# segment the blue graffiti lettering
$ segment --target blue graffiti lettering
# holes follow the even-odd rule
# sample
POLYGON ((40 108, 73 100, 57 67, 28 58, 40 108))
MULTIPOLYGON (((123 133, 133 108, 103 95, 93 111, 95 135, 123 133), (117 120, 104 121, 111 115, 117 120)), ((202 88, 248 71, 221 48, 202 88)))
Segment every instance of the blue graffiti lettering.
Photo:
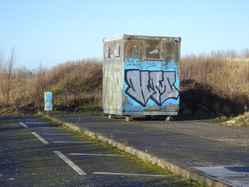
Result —
POLYGON ((139 62, 139 59, 132 59, 130 58, 128 62, 127 58, 125 58, 125 64, 127 67, 130 66, 134 66, 138 68, 142 67, 141 66, 141 62, 139 62))
POLYGON ((178 64, 174 62, 170 62, 167 64, 167 68, 170 69, 176 69, 179 73, 178 64))
POLYGON ((126 90, 125 91, 126 94, 142 106, 145 107, 149 99, 153 100, 158 106, 160 106, 168 99, 173 99, 177 100, 179 96, 179 92, 175 85, 174 85, 176 81, 176 72, 174 71, 152 71, 133 69, 128 69, 126 70, 125 71, 125 81, 128 86, 126 90))
POLYGON ((143 111, 143 108, 142 107, 129 104, 125 105, 124 104, 123 109, 126 111, 143 111))

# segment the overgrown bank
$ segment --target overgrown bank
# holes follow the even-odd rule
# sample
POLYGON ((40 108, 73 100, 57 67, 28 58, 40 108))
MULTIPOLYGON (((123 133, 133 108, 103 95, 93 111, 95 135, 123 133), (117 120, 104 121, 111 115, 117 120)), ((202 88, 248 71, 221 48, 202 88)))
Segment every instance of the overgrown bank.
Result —
MULTIPOLYGON (((93 59, 89 59, 77 61, 69 61, 65 63, 59 65, 55 67, 50 70, 45 71, 41 71, 35 76, 31 78, 27 79, 13 78, 12 81, 11 100, 9 104, 14 107, 40 107, 44 106, 44 92, 49 91, 53 92, 53 104, 58 105, 94 105, 101 106, 101 93, 102 71, 102 61, 98 59, 94 58, 93 59)), ((0 97, 0 102, 3 107, 5 103, 4 97, 0 97)))
POLYGON ((182 58, 181 65, 181 112, 188 107, 193 114, 210 115, 219 115, 232 116, 242 114, 247 111, 249 104, 249 53, 245 51, 239 55, 233 51, 223 52, 213 52, 209 54, 188 55, 182 58))
MULTIPOLYGON (((216 51, 208 54, 186 55, 181 59, 180 73, 181 77, 181 89, 180 87, 181 101, 180 112, 193 115, 206 115, 210 116, 215 115, 221 115, 230 116, 244 113, 249 105, 249 99, 248 95, 249 91, 249 50, 245 50, 239 55, 233 51, 216 51)), ((93 58, 76 61, 69 61, 59 65, 49 70, 43 71, 39 71, 36 76, 23 78, 17 76, 13 76, 9 104, 12 107, 44 107, 44 92, 49 91, 53 92, 53 104, 59 106, 75 106, 76 108, 93 105, 101 107, 102 73, 102 60, 93 58)), ((0 105, 5 106, 5 98, 0 94, 0 105)), ((2 81, 1 87, 4 86, 2 81)))

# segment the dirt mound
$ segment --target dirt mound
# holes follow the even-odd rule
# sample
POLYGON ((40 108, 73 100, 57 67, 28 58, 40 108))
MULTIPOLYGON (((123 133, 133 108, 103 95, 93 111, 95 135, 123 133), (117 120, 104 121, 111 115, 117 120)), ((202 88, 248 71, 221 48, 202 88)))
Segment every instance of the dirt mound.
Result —
POLYGON ((0 115, 14 115, 18 116, 27 115, 31 115, 36 114, 39 110, 38 108, 30 107, 25 107, 21 108, 5 108, 0 110, 0 115))

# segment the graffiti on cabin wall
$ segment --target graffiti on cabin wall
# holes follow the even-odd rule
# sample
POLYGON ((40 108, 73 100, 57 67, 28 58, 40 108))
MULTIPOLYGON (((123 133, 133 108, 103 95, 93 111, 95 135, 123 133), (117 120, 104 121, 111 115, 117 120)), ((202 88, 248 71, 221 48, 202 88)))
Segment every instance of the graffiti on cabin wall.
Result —
POLYGON ((139 62, 139 59, 134 59, 130 58, 130 59, 125 58, 125 63, 124 61, 125 67, 125 69, 130 69, 134 68, 143 69, 148 69, 148 70, 152 69, 167 70, 172 69, 178 72, 179 72, 178 65, 178 64, 174 62, 170 62, 166 63, 165 61, 153 60, 144 60, 143 62, 139 62))
POLYGON ((126 58, 124 80, 126 88, 124 92, 131 99, 137 103, 142 107, 146 107, 147 103, 153 101, 157 106, 161 107, 167 100, 178 100, 179 96, 179 81, 177 77, 178 68, 177 64, 173 62, 167 63, 164 61, 149 61, 139 62, 138 59, 130 59, 129 62, 126 58))
POLYGON ((149 99, 153 100, 158 106, 160 106, 168 99, 177 99, 179 95, 179 91, 177 89, 174 85, 176 76, 174 71, 152 71, 144 70, 130 69, 125 71, 125 81, 128 86, 128 87, 125 91, 126 94, 141 105, 141 106, 145 107, 149 99))
POLYGON ((126 104, 128 105, 124 105, 122 108, 126 111, 143 111, 143 108, 141 106, 137 106, 130 104, 126 104))

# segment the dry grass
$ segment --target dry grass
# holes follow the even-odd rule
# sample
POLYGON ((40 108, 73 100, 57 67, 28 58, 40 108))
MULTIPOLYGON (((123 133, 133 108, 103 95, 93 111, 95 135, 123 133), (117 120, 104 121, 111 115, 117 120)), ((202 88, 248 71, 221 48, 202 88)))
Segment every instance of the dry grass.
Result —
POLYGON ((245 57, 240 58, 234 52, 233 55, 227 55, 228 53, 214 52, 208 55, 204 54, 194 55, 186 55, 181 61, 181 81, 189 84, 182 84, 182 95, 190 100, 191 100, 191 96, 195 98, 191 104, 183 98, 184 101, 189 103, 184 105, 194 105, 196 106, 200 104, 204 105, 209 108, 213 112, 221 112, 227 115, 243 113, 245 105, 249 106, 249 61, 248 54, 244 50, 241 54, 245 57), (234 58, 229 58, 232 56, 234 58))
MULTIPOLYGON (((244 113, 246 104, 249 108, 249 49, 244 49, 238 54, 235 50, 225 51, 213 51, 207 54, 203 53, 197 55, 193 54, 185 55, 181 60, 181 109, 188 107, 195 112, 201 108, 206 110, 210 114, 215 114, 222 113, 226 115, 239 114, 244 113)), ((102 61, 95 58, 76 61, 69 61, 59 65, 49 70, 40 69, 32 78, 29 71, 24 68, 25 72, 29 74, 28 78, 21 78, 17 74, 13 80, 14 87, 11 93, 11 105, 20 107, 25 106, 44 106, 43 96, 44 92, 49 91, 53 92, 53 104, 94 105, 101 106, 102 66, 102 61)), ((4 105, 4 97, 0 94, 0 105, 4 105)))
MULTIPOLYGON (((87 104, 101 105, 101 96, 102 74, 102 61, 98 59, 94 58, 90 59, 75 61, 69 61, 65 63, 59 65, 47 71, 40 71, 37 75, 30 79, 13 79, 15 86, 11 93, 11 104, 20 107, 28 105, 31 106, 44 106, 43 96, 44 92, 49 91, 53 92, 53 100, 54 104, 82 104, 80 105, 87 104)), ((0 98, 3 105, 5 99, 0 97, 0 98)))

